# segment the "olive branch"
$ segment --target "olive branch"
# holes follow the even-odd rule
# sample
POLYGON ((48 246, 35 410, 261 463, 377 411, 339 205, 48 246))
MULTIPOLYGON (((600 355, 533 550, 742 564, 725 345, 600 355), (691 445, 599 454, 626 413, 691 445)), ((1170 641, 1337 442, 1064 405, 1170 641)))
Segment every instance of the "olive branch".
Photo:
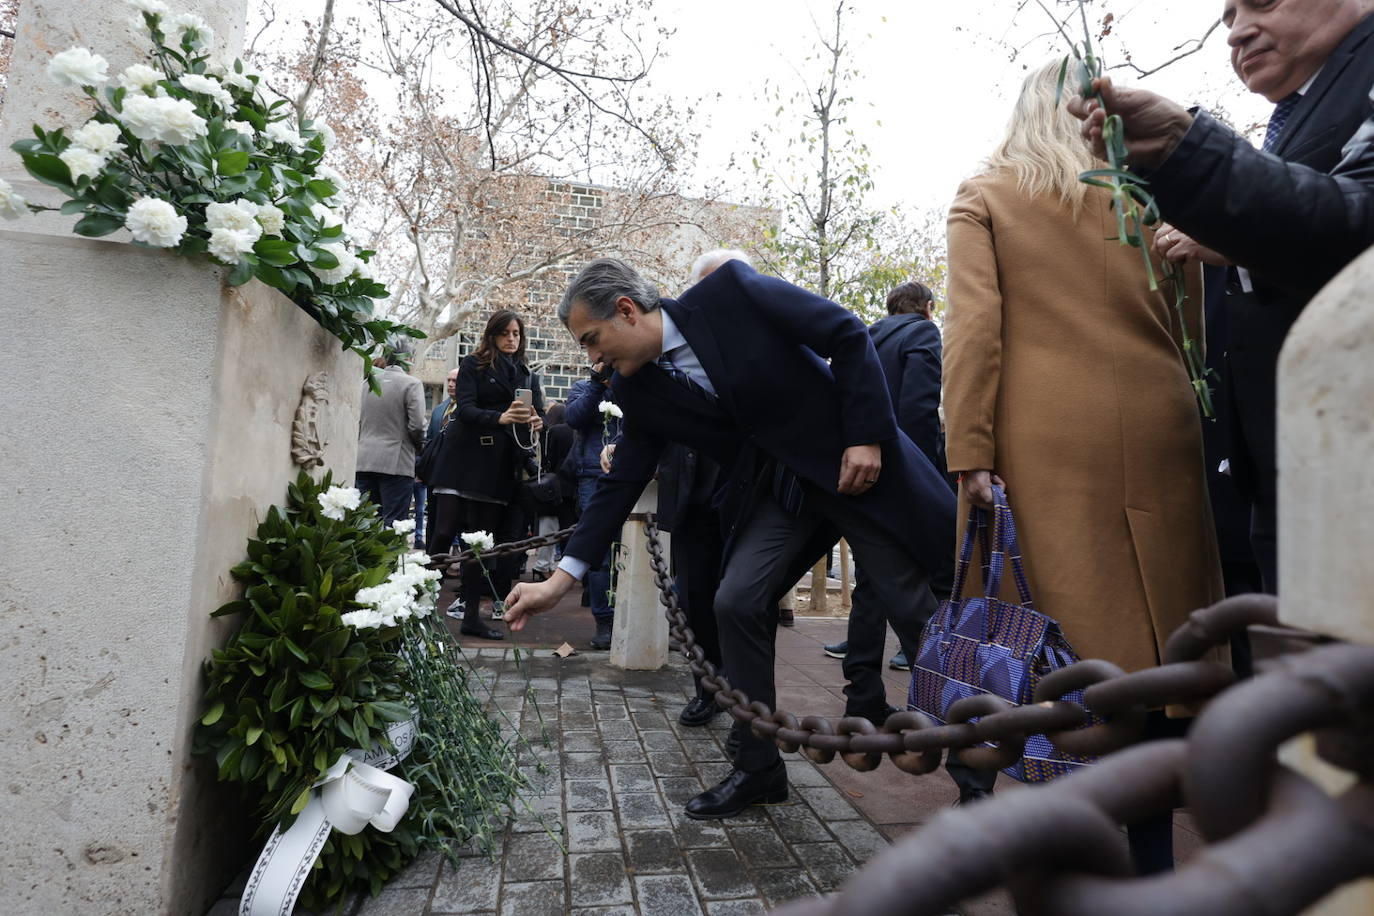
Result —
MULTIPOLYGON (((1161 220, 1158 206, 1145 178, 1128 169, 1124 123, 1118 114, 1108 114, 1101 129, 1109 167, 1084 171, 1078 176, 1082 182, 1111 192, 1111 208, 1117 223, 1117 241, 1140 250, 1151 291, 1160 289, 1144 229, 1158 225, 1161 220)), ((1072 39, 1061 22, 1041 0, 1036 0, 1038 6, 1054 21, 1057 31, 1070 44, 1070 53, 1064 57, 1058 73, 1056 104, 1062 101, 1071 65, 1081 98, 1094 100, 1105 110, 1105 102, 1100 92, 1094 91, 1093 82, 1103 75, 1103 59, 1095 52, 1086 12, 1086 0, 1076 0, 1083 33, 1082 44, 1072 39)), ((1174 309, 1179 323, 1183 353, 1190 380, 1204 417, 1215 418, 1208 378, 1211 372, 1205 365, 1201 348, 1190 336, 1184 311, 1187 294, 1185 275, 1178 265, 1164 261, 1163 278, 1172 288, 1174 309)))

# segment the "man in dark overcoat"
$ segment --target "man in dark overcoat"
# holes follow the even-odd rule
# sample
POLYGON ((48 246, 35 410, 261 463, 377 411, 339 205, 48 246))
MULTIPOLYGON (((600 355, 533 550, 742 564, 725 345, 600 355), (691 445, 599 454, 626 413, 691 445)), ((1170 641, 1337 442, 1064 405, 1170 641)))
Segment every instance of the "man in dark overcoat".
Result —
MULTIPOLYGON (((546 582, 518 584, 509 597, 508 621, 518 630, 529 615, 550 608, 605 551, 654 472, 666 443, 677 442, 705 453, 727 471, 714 501, 727 521, 723 571, 715 602, 725 668, 735 686, 755 700, 774 706, 775 599, 842 534, 877 580, 881 598, 894 615, 920 615, 919 595, 948 593, 952 569, 953 494, 940 473, 896 426, 884 379, 865 326, 837 304, 731 260, 676 299, 664 299, 631 266, 610 258, 589 263, 565 292, 558 315, 594 362, 603 361, 616 372, 612 385, 626 417, 613 468, 586 509, 557 572, 546 582), (807 404, 806 423, 784 408, 789 403, 807 404)), ((731 818, 752 804, 779 803, 787 798, 786 770, 773 743, 740 729, 741 747, 730 776, 686 804, 689 818, 731 818)))

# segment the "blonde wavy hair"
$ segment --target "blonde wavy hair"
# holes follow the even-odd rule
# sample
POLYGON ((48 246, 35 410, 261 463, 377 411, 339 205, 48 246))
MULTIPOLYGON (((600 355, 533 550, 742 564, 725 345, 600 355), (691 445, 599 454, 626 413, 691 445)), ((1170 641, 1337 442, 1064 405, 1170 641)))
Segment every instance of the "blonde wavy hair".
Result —
MULTIPOLYGON (((1027 76, 1009 121, 1005 137, 984 164, 986 171, 1008 170, 1017 178, 1018 189, 1028 195, 1053 194, 1076 213, 1082 206, 1092 188, 1079 180, 1079 173, 1105 165, 1094 157, 1079 133, 1080 123, 1065 108, 1062 101, 1056 102, 1060 59, 1044 65, 1027 76)), ((1066 94, 1072 91, 1071 83, 1065 89, 1066 94)), ((1067 82, 1073 79, 1071 69, 1067 82)))

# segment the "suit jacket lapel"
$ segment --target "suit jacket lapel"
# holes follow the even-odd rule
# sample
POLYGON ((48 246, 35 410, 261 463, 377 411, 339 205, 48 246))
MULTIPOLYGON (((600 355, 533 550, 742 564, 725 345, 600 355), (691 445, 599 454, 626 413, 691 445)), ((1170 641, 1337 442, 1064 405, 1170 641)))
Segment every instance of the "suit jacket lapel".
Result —
POLYGON ((671 316, 699 361, 711 382, 721 406, 730 415, 735 416, 735 403, 728 381, 725 364, 714 336, 698 309, 684 307, 677 300, 663 299, 660 306, 671 316))
MULTIPOLYGON (((1333 86, 1363 46, 1370 33, 1374 31, 1374 14, 1366 16, 1350 33, 1330 56, 1312 85, 1292 112, 1273 154, 1282 157, 1300 140, 1306 140, 1304 129, 1312 113, 1322 102, 1324 97, 1333 86)), ((1317 123, 1316 128, 1320 129, 1323 125, 1317 123)))

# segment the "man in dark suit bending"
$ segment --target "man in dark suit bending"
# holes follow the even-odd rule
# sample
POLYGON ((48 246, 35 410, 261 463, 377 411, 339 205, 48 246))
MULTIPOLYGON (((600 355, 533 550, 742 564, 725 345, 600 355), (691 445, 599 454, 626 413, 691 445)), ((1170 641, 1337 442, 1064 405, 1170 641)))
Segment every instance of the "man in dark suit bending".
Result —
MULTIPOLYGON (((773 673, 777 597, 843 534, 876 580, 879 598, 894 616, 911 619, 915 629, 934 607, 931 595, 948 595, 952 567, 953 495, 941 474, 896 426, 884 379, 865 326, 843 307, 733 260, 676 299, 665 299, 630 266, 609 258, 590 263, 567 289, 558 314, 593 362, 602 361, 615 370, 612 386, 626 417, 613 468, 586 509, 557 572, 545 583, 520 583, 508 597, 507 621, 518 630, 529 616, 551 607, 612 542, 670 441, 696 449, 719 463, 725 473, 714 500, 727 522, 724 566, 715 604, 725 665, 733 684, 754 700, 775 705, 773 673), (782 408, 791 402, 808 405, 804 421, 782 408)), ((739 728, 741 747, 731 776, 687 803, 686 814, 699 819, 732 817, 753 804, 779 803, 787 798, 786 772, 775 745, 739 728)))

